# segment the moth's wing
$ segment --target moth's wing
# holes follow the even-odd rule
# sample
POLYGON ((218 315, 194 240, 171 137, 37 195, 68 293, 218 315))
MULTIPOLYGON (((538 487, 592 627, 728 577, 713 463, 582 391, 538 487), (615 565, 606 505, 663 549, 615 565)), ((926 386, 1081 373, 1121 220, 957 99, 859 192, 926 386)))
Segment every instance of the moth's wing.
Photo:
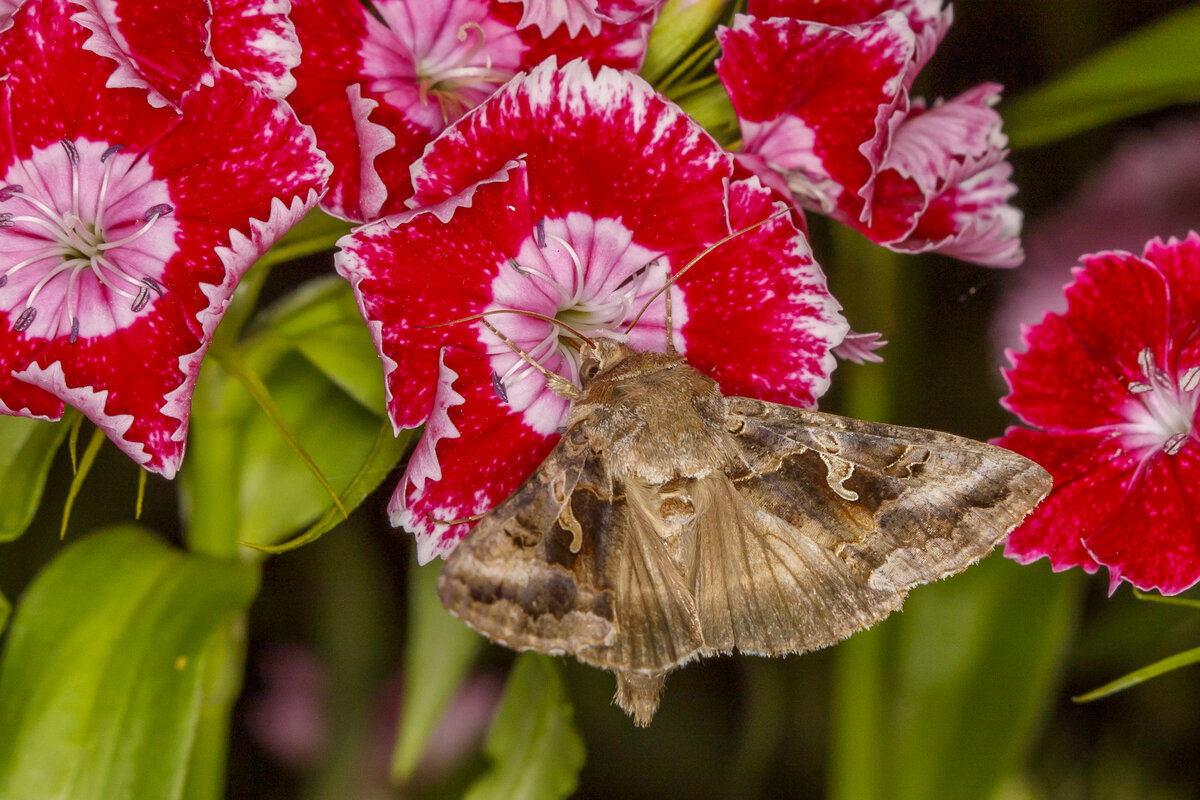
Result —
POLYGON ((657 709, 666 673, 702 654, 705 647, 697 607, 688 580, 664 539, 659 510, 657 486, 611 474, 606 487, 580 483, 572 497, 572 510, 587 530, 591 530, 596 539, 597 562, 612 589, 616 633, 610 642, 586 646, 575 654, 581 661, 614 671, 618 682, 615 702, 642 726, 648 725, 657 709), (599 520, 611 520, 606 538, 599 520))
POLYGON ((531 649, 550 654, 575 653, 587 646, 612 641, 617 631, 612 590, 589 564, 591 553, 570 551, 574 534, 559 525, 560 516, 582 478, 595 480, 598 466, 582 436, 568 433, 520 488, 480 520, 472 531, 454 548, 438 578, 438 597, 450 612, 492 640, 517 650, 531 649))
POLYGON ((1050 476, 1034 463, 1009 451, 944 433, 860 421, 741 398, 730 398, 730 427, 738 452, 727 474, 697 484, 695 528, 697 543, 692 573, 707 645, 714 649, 776 654, 809 650, 831 644, 897 609, 910 587, 956 573, 988 553, 1050 490, 1050 476))
POLYGON ((491 639, 514 649, 532 649, 551 654, 571 653, 584 662, 615 671, 632 704, 645 707, 651 693, 656 707, 661 674, 692 658, 703 644, 690 587, 677 563, 671 559, 648 511, 655 489, 612 474, 602 458, 593 453, 581 428, 572 428, 523 486, 483 518, 451 554, 438 580, 439 598, 451 612, 491 639))

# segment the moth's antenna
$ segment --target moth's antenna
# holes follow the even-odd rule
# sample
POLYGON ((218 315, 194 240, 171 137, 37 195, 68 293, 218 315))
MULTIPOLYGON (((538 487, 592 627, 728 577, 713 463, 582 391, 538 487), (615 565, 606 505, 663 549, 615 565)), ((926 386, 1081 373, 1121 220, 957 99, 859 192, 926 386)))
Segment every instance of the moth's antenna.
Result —
MULTIPOLYGON (((656 299, 665 292, 676 282, 693 266, 703 258, 714 250, 733 239, 752 231, 761 226, 788 213, 788 209, 781 210, 747 227, 729 234, 705 248, 676 273, 669 277, 667 281, 649 298, 627 327, 625 333, 628 334, 656 299)), ((670 302, 668 294, 667 310, 668 341, 670 346, 672 339, 670 329, 670 302)))
POLYGON ((414 327, 421 329, 429 329, 454 325, 477 320, 484 320, 484 324, 494 331, 493 327, 487 324, 484 318, 491 315, 509 313, 522 315, 548 322, 561 328, 590 346, 595 346, 594 341, 569 325, 553 317, 525 309, 493 309, 446 322, 414 327))
POLYGON ((582 397, 582 391, 561 376, 548 370, 540 363, 532 358, 509 338, 489 322, 481 315, 477 315, 484 326, 500 339, 523 360, 543 375, 549 388, 559 396, 569 399, 577 399, 582 397))

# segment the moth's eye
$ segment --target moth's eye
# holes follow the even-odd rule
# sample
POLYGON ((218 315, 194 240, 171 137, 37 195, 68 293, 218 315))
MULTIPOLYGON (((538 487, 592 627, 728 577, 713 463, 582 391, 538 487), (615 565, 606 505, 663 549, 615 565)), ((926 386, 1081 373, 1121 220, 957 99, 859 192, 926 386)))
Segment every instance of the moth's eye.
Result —
POLYGON ((600 370, 600 366, 598 362, 587 362, 582 366, 581 373, 582 378, 589 380, 595 377, 595 376, 600 370))

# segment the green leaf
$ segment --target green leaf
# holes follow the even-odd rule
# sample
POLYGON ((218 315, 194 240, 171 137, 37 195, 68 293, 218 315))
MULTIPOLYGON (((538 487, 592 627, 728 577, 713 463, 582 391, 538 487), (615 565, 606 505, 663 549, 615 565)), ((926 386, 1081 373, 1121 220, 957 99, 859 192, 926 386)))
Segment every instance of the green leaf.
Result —
POLYGON ((527 652, 518 657, 511 672, 505 694, 485 744, 485 751, 493 763, 492 769, 468 789, 465 800, 557 800, 573 793, 578 784, 578 775, 586 758, 583 743, 573 723, 573 709, 566 695, 558 664, 548 656, 527 652))
POLYGON ((79 462, 69 487, 63 510, 60 529, 60 540, 65 537, 74 503, 83 484, 92 467, 102 445, 106 438, 102 429, 96 428, 79 462))
POLYGON ((1093 701, 1119 692, 1148 680, 1179 668, 1200 662, 1200 646, 1168 657, 1137 670, 1083 695, 1073 698, 1075 702, 1081 703, 1093 701))
MULTIPOLYGON (((343 507, 351 508, 349 501, 360 502, 366 496, 365 483, 382 481, 388 472, 377 462, 360 481, 355 491, 345 491, 361 474, 378 440, 381 420, 325 378, 304 359, 295 353, 285 356, 265 379, 280 416, 335 490, 343 507)), ((254 408, 245 420, 241 441, 241 509, 237 532, 239 541, 271 546, 323 516, 331 505, 328 495, 272 424, 254 408)), ((377 457, 382 461, 389 460, 406 442, 391 441, 377 457)), ((334 524, 343 518, 337 509, 334 524)))
POLYGON ((1191 608, 1196 609, 1200 609, 1200 600, 1195 599, 1170 596, 1165 596, 1153 593, 1147 593, 1134 588, 1133 593, 1136 599, 1145 601, 1191 608))
POLYGON ((987 797, 1022 764, 1059 681, 1064 658, 1074 630, 1082 585, 1080 576, 1021 566, 994 556, 957 577, 914 591, 903 611, 838 648, 834 693, 834 757, 831 798, 918 800, 947 797, 987 797))
MULTIPOLYGON (((353 478, 339 494, 340 501, 345 508, 354 509, 382 483, 403 456, 413 432, 409 430, 403 431, 397 436, 393 434, 390 422, 384 421, 365 460, 353 478)), ((317 522, 297 537, 278 545, 263 545, 247 542, 242 542, 253 549, 271 553, 282 553, 315 541, 342 521, 341 513, 337 507, 331 505, 317 522)))
POLYGON ((1092 56, 1062 76, 1016 99, 1003 110, 1006 129, 1013 147, 1026 147, 1050 143, 1117 120, 1176 104, 1200 101, 1200 58, 1195 57, 1197 44, 1200 39, 1200 7, 1190 7, 1139 30, 1092 56))
POLYGON ((0 799, 83 800, 180 797, 202 703, 203 650, 213 631, 249 604, 257 588, 257 570, 247 565, 189 555, 168 546, 141 528, 123 525, 96 533, 65 549, 33 582, 19 605, 0 668, 0 799))
POLYGON ((370 410, 382 414, 385 408, 383 370, 368 329, 363 322, 349 283, 337 276, 329 276, 311 281, 270 309, 256 325, 256 332, 248 346, 252 349, 283 346, 294 347, 336 384, 370 410))
MULTIPOLYGON (((51 462, 70 427, 70 419, 52 422, 0 415, 0 542, 12 540, 21 535, 30 523, 40 503, 51 462)), ((70 411, 67 415, 78 416, 78 412, 70 411)))
POLYGON ((3 593, 0 593, 0 634, 4 631, 8 620, 11 609, 11 605, 4 596, 3 593))
POLYGON ((409 637, 405 652, 404 690, 402 711, 392 756, 391 775, 395 783, 404 783, 411 777, 438 722, 465 679, 484 641, 482 637, 457 620, 442 607, 436 593, 436 580, 442 561, 418 567, 414 560, 409 583, 409 637))

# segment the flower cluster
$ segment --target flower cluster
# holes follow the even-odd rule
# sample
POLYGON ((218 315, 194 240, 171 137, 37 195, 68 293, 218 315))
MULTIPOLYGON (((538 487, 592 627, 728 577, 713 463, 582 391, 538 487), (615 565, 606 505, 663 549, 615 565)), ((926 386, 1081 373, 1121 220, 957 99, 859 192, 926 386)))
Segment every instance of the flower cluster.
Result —
POLYGON ((1010 354, 1015 364, 1006 374, 1012 390, 1004 404, 1036 429, 1012 428, 997 442, 1044 465, 1054 476, 1055 490, 1010 538, 1006 553, 1025 564, 1046 556, 1055 570, 1079 566, 1090 572, 1107 566, 1113 590, 1121 581, 1173 595, 1200 581, 1200 432, 1197 415, 1200 399, 1200 236, 1193 232, 1183 240, 1150 241, 1141 257, 1117 250, 1084 257, 1066 294, 1067 308, 1024 332, 1027 353, 1010 354))
POLYGON ((362 225, 341 242, 335 266, 351 282, 383 363, 389 415, 396 428, 425 427, 390 506, 393 522, 416 532, 421 561, 448 553, 478 515, 514 489, 555 443, 567 412, 566 400, 550 391, 542 369, 578 382, 578 342, 564 330, 620 339, 639 349, 675 350, 731 393, 812 407, 828 386, 837 354, 873 360, 876 338, 851 334, 808 244, 802 207, 832 215, 898 251, 936 250, 990 265, 1018 262, 1020 215, 1006 203, 1013 190, 991 84, 931 107, 909 97, 909 88, 951 22, 940 0, 755 0, 716 35, 725 53, 716 65, 743 128, 742 150, 732 153, 638 75, 653 28, 688 3, 661 12, 662 0, 315 0, 137 4, 127 0, 25 0, 0 38, 6 137, 0 216, 0 411, 56 419, 67 402, 80 408, 141 465, 170 477, 182 459, 192 389, 200 363, 236 284, 248 266, 312 205, 362 225))
POLYGON ((247 2, 192 4, 196 16, 155 14, 152 19, 138 16, 139 5, 86 1, 28 0, 12 14, 11 27, 0 36, 0 126, 5 132, 0 148, 0 324, 0 412, 57 420, 68 403, 80 409, 128 455, 151 471, 172 477, 182 460, 194 382, 214 331, 243 272, 317 201, 330 170, 312 135, 285 104, 260 90, 258 80, 280 84, 289 60, 284 48, 261 49, 268 32, 287 24, 263 2, 258 17, 246 13, 247 2), (156 26, 168 17, 180 39, 163 36, 156 26))
POLYGON ((850 0, 830 3, 817 0, 749 0, 748 13, 717 34, 724 52, 716 67, 734 105, 741 128, 746 166, 785 185, 800 205, 854 227, 874 241, 901 252, 936 251, 989 266, 1014 267, 1023 259, 1019 238, 1022 214, 1006 202, 1015 193, 1000 118, 994 109, 1001 87, 988 83, 931 106, 910 96, 910 88, 950 26, 952 13, 940 0, 850 0))

